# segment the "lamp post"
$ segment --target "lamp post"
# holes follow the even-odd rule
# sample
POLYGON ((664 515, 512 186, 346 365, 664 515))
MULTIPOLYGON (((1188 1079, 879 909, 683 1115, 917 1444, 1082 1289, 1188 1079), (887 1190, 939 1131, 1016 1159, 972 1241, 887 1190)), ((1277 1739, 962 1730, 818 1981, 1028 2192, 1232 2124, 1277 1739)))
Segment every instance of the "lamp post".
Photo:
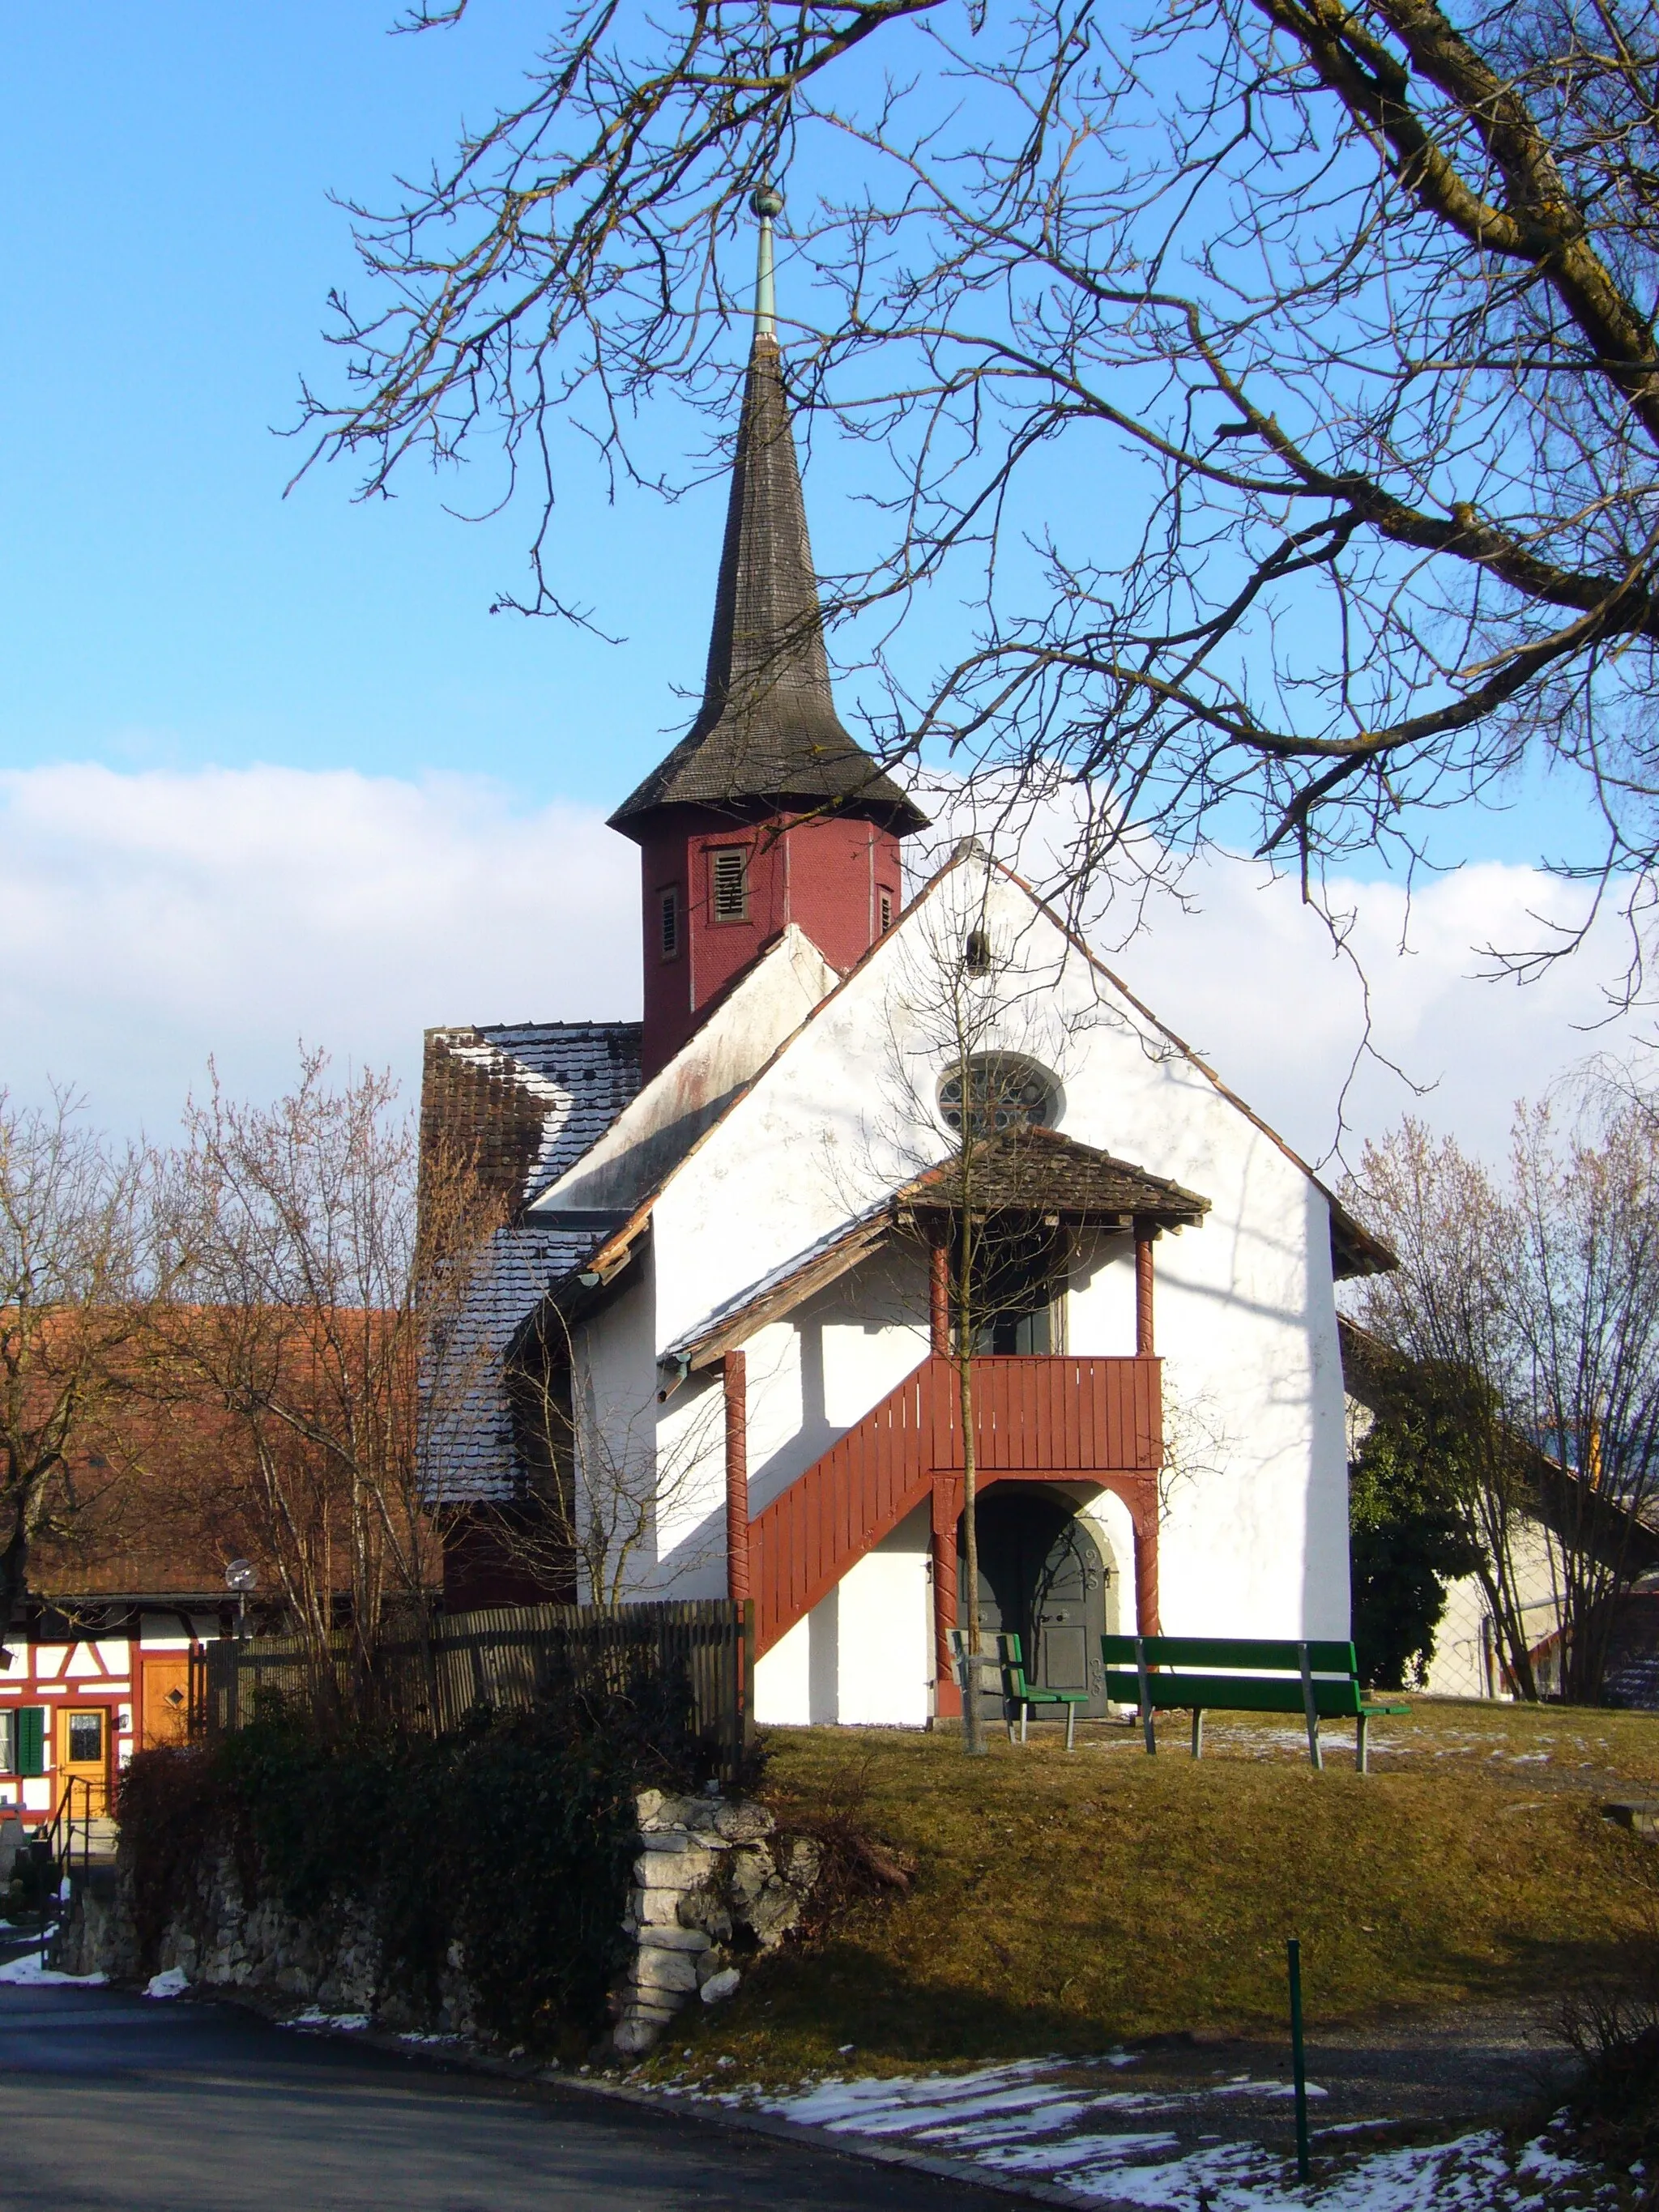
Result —
POLYGON ((246 1601, 248 1594, 257 1589, 258 1577, 256 1570, 249 1560, 239 1558, 229 1562, 225 1570, 226 1588, 236 1595, 238 1607, 237 1621, 237 1640, 245 1640, 246 1633, 246 1601))

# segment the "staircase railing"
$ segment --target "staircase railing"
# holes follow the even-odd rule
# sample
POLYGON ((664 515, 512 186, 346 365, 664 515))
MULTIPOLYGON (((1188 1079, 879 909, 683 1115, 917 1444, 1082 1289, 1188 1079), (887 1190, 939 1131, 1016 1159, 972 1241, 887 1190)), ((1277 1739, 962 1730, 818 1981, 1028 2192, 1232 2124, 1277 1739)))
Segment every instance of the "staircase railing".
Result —
POLYGON ((77 1865, 83 1881, 92 1856, 94 1786, 89 1777, 69 1776, 46 1832, 52 1871, 50 1893, 43 1904, 40 1958, 44 1967, 49 1946, 67 1917, 66 1888, 71 1890, 77 1865))
MULTIPOLYGON (((757 1604, 757 1651, 763 1655, 834 1587, 852 1565, 927 1498, 936 1480, 958 1480, 963 1462, 959 1377, 953 1360, 933 1355, 918 1366, 750 1522, 750 1563, 757 1604)), ((1162 1462, 1161 1368, 1155 1357, 984 1356, 973 1361, 976 1464, 982 1484, 1012 1476, 1051 1480, 1109 1473, 1152 1481, 1162 1462)))

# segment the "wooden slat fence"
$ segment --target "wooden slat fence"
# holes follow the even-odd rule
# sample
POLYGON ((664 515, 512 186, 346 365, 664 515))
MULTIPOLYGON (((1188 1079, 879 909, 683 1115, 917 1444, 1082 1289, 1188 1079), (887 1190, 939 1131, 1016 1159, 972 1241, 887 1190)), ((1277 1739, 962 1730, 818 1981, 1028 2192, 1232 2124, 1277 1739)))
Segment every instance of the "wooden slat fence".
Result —
POLYGON ((723 1773, 735 1773, 752 1734, 754 1644, 753 1607, 724 1601, 681 1601, 605 1607, 550 1605, 494 1608, 434 1618, 426 1633, 404 1633, 380 1645, 365 1670, 352 1638, 340 1632, 331 1641, 331 1686, 315 1681, 311 1653, 298 1638, 276 1636, 207 1643, 191 1657, 191 1734, 210 1741, 242 1725, 266 1698, 309 1705, 331 1691, 337 1704, 413 1733, 447 1734, 482 1707, 501 1711, 525 1711, 546 1700, 623 1698, 655 1704, 659 1713, 716 1753, 723 1773))

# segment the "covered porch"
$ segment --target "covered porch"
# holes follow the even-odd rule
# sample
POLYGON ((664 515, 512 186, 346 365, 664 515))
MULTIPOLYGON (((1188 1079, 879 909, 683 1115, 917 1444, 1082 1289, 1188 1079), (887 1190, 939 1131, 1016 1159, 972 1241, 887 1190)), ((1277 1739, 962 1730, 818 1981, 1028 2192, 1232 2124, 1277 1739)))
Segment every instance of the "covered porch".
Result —
POLYGON ((678 1376, 719 1370, 724 1396, 726 1589, 734 1601, 754 1601, 757 1655, 763 1656, 835 1589, 853 1566, 919 1510, 928 1511, 934 1717, 960 1712, 950 1639, 959 1613, 957 1547, 970 1459, 976 1496, 1011 1484, 1110 1492, 1123 1504, 1133 1532, 1135 1619, 1146 1633, 1158 1627, 1158 1486, 1164 1451, 1161 1364, 1154 1346, 1155 1243, 1163 1233, 1201 1223, 1208 1201, 1163 1179, 1045 1130, 987 1140, 914 1180, 882 1208, 756 1291, 672 1358, 678 1376), (928 1254, 928 1356, 757 1514, 749 1509, 746 1341, 888 1242, 902 1237, 920 1243, 928 1254), (964 1350, 953 1277, 962 1218, 969 1212, 982 1233, 1002 1223, 1027 1237, 1035 1225, 1062 1240, 1081 1229, 1132 1235, 1135 1284, 1134 1348, 1115 1356, 964 1350))

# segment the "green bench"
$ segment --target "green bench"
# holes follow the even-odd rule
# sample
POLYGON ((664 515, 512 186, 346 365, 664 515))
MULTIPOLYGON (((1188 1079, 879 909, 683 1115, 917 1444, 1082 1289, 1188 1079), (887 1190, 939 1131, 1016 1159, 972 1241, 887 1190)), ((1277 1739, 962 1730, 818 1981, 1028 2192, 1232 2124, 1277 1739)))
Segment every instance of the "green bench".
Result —
MULTIPOLYGON (((995 1656, 981 1650, 980 1662, 981 1694, 986 1674, 995 1667, 995 1680, 1002 1693, 1005 1721, 1011 1743, 1014 1741, 1014 1718, 1017 1709, 1019 1725, 1018 1742, 1026 1743, 1028 1718, 1032 1709, 1050 1705, 1065 1707, 1066 1750, 1073 1749, 1076 1711, 1089 1702, 1089 1692, 1054 1690, 1029 1684, 1024 1674, 1022 1641, 1017 1633, 1005 1632, 994 1636, 995 1656)), ((953 1629, 951 1632, 958 1680, 964 1700, 969 1696, 970 1663, 965 1632, 953 1629)))
POLYGON ((1300 1713, 1305 1720, 1310 1761, 1316 1770, 1323 1765, 1319 1731, 1321 1719, 1352 1717, 1356 1724, 1356 1765, 1360 1773, 1368 1771, 1367 1724, 1371 1717, 1409 1713, 1409 1705, 1368 1701, 1358 1681, 1354 1646, 1344 1642, 1106 1635, 1101 1639, 1109 1699, 1137 1706, 1148 1754, 1156 1752, 1154 1715, 1158 1711, 1191 1710, 1193 1758, 1202 1757, 1203 1715, 1206 1710, 1300 1713))

